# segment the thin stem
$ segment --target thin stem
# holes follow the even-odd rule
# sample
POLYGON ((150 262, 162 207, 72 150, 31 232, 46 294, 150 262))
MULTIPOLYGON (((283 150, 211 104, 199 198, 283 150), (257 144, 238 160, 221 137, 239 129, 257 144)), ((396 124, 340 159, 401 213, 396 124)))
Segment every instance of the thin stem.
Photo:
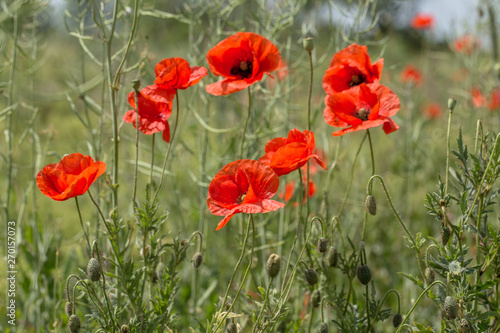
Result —
POLYGON ((244 143, 246 139, 246 133, 249 120, 251 113, 252 102, 251 93, 250 87, 247 88, 248 96, 248 107, 247 116, 244 125, 243 131, 241 144, 240 149, 240 159, 242 158, 243 154, 244 143))
POLYGON ((135 112, 136 110, 136 135, 135 144, 136 156, 135 160, 134 177, 134 183, 133 198, 132 203, 134 207, 137 207, 136 198, 137 190, 138 170, 139 148, 139 106, 138 99, 139 92, 134 85, 135 112))
POLYGON ((315 307, 313 306, 312 306, 310 318, 308 326, 308 328, 307 332, 310 333, 311 331, 313 320, 314 315, 315 311, 315 307))
MULTIPOLYGON (((109 317, 111 318, 113 326, 115 326, 115 318, 112 313, 110 305, 110 301, 107 294, 105 286, 106 286, 106 281, 104 272, 101 268, 101 274, 103 281, 102 286, 102 290, 106 301, 106 305, 109 313, 109 317)), ((97 253, 97 258, 101 267, 102 267, 102 264, 97 244, 97 241, 94 241, 93 244, 92 251, 94 247, 95 248, 97 253)), ((118 324, 116 324, 117 326, 118 328, 118 324)))
POLYGON ((449 158, 451 146, 450 141, 451 123, 452 115, 452 111, 453 110, 449 109, 448 123, 447 132, 447 145, 446 160, 446 164, 445 183, 445 196, 447 195, 448 191, 449 168, 449 158))
POLYGON ((375 175, 375 163, 373 147, 372 143, 371 136, 369 129, 367 129, 367 133, 369 144, 371 157, 372 167, 372 175, 375 175))
POLYGON ((258 327, 259 323, 264 311, 268 301, 269 297, 269 291, 271 287, 272 283, 274 279, 272 276, 268 284, 266 291, 264 302, 262 306, 261 310, 256 320, 254 327, 253 326, 252 332, 256 332, 255 331, 258 327))
POLYGON ((88 248, 90 254, 91 248, 91 247, 88 235, 84 227, 81 213, 79 205, 78 197, 75 197, 75 199, 77 210, 79 217, 80 223, 85 236, 88 248))
MULTIPOLYGON (((482 273, 481 269, 479 266, 481 266, 480 259, 480 253, 481 255, 480 246, 480 232, 483 207, 484 196, 482 195, 481 194, 479 201, 478 208, 477 225, 476 242, 475 247, 476 245, 476 262, 478 266, 478 267, 475 277, 475 285, 477 285, 480 280, 480 277, 482 273)), ((477 297, 475 297, 473 305, 474 311, 478 310, 477 309, 478 302, 477 301, 477 297)))
POLYGON ((367 284, 365 285, 366 289, 365 298, 366 302, 365 306, 366 310, 367 322, 367 328, 366 332, 369 333, 370 331, 371 323, 370 318, 369 307, 370 309, 369 297, 368 292, 369 294, 369 285, 367 284))
MULTIPOLYGON (((380 302, 374 317, 375 319, 374 324, 376 321, 376 319, 386 299, 389 295, 389 294, 393 293, 396 295, 398 307, 397 313, 400 313, 400 294, 394 289, 390 289, 392 290, 387 291, 380 302)), ((369 327, 367 331, 368 333, 369 329, 369 327)))
POLYGON ((153 174, 155 157, 155 139, 156 135, 154 134, 152 134, 151 152, 151 163, 149 179, 149 183, 151 184, 153 178, 153 174))

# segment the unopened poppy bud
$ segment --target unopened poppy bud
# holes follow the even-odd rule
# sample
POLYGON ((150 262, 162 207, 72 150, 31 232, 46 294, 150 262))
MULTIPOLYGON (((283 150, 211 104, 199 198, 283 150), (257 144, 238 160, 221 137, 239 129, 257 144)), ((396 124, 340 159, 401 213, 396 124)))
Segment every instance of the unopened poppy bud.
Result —
POLYGON ((447 296, 445 299, 444 304, 444 308, 445 312, 448 316, 450 319, 454 319, 457 317, 458 313, 458 306, 457 302, 454 297, 450 296, 447 296))
POLYGON ((194 254, 191 261, 194 269, 198 269, 201 265, 203 262, 204 257, 202 253, 200 252, 198 252, 194 254))
POLYGON ((312 268, 307 268, 305 271, 305 279, 308 284, 312 286, 313 286, 318 283, 319 279, 317 272, 312 268))
POLYGON ((460 331, 463 333, 471 333, 472 331, 472 326, 470 322, 466 318, 462 318, 459 323, 460 331))
POLYGON ((91 258, 88 263, 87 268, 87 276, 90 281, 94 282, 99 281, 102 272, 102 268, 99 262, 96 258, 91 258))
POLYGON ((69 318, 73 313, 73 303, 71 302, 66 302, 65 305, 65 312, 69 318))
POLYGON ((311 298, 313 307, 317 308, 318 307, 320 306, 321 302, 321 293, 317 289, 313 291, 311 298))
POLYGON ((370 195, 368 195, 365 200, 365 207, 367 212, 371 215, 376 215, 377 209, 376 202, 374 196, 370 195))
POLYGON ((338 254, 335 248, 336 247, 331 246, 328 250, 328 252, 326 256, 326 261, 328 266, 331 267, 335 267, 337 264, 338 258, 338 254))
POLYGON ((392 319, 393 326, 396 328, 400 326, 403 321, 403 318, 401 314, 399 313, 395 313, 392 319))
POLYGON ((367 285, 371 280, 372 276, 371 275, 371 271, 369 267, 366 265, 362 264, 358 266, 356 271, 356 275, 358 279, 363 285, 367 285))
POLYGON ((320 253, 323 253, 327 251, 328 245, 328 239, 323 237, 320 237, 317 242, 317 248, 320 253))
POLYGON ((120 331, 122 333, 129 333, 130 331, 130 330, 129 326, 124 324, 124 325, 121 326, 120 331))
POLYGON ((78 316, 73 314, 73 315, 70 316, 68 323, 68 328, 70 332, 71 333, 78 333, 80 330, 81 326, 81 322, 78 316))
POLYGON ((318 331, 318 333, 327 333, 329 332, 328 325, 326 323, 322 323, 320 326, 320 327, 318 331))
POLYGON ((134 90, 134 91, 139 92, 141 81, 137 79, 132 81, 132 86, 134 90))
POLYGON ((303 39, 303 46, 305 50, 309 53, 311 53, 313 51, 314 47, 314 39, 311 37, 307 37, 303 39))
POLYGON ((441 242, 444 247, 448 242, 451 236, 451 232, 449 228, 445 226, 442 226, 441 231, 441 242))
POLYGON ((186 239, 184 239, 180 241, 180 245, 183 247, 187 245, 188 244, 188 240, 186 239))
POLYGON ((427 267, 424 272, 425 278, 428 284, 432 284, 435 280, 435 273, 433 269, 429 267, 427 267))
POLYGON ((281 261, 281 257, 277 254, 271 254, 268 259, 266 265, 266 270, 269 276, 269 277, 273 278, 277 276, 278 275, 280 271, 281 261))
POLYGON ((227 332, 228 333, 236 333, 238 332, 237 325, 234 323, 229 323, 226 330, 227 332))
POLYGON ((450 98, 448 101, 448 109, 451 111, 453 111, 457 103, 456 99, 454 98, 450 98))

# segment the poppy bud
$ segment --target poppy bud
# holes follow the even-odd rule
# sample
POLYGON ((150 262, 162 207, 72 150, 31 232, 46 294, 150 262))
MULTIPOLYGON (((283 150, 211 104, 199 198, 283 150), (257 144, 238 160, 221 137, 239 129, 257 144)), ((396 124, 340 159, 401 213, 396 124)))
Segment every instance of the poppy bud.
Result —
POLYGON ((444 247, 448 242, 451 236, 451 232, 449 228, 445 226, 442 226, 441 231, 441 242, 444 247))
POLYGON ((457 317, 458 313, 458 305, 456 300, 452 296, 448 296, 445 298, 444 305, 444 309, 446 313, 450 319, 454 319, 457 317))
POLYGON ((281 261, 281 257, 277 254, 271 254, 268 259, 266 265, 266 270, 268 275, 272 278, 276 277, 279 273, 280 271, 281 261))
POLYGON ((363 285, 367 285, 371 280, 372 276, 371 275, 371 271, 369 267, 366 265, 362 264, 357 267, 356 274, 358 279, 363 285))
POLYGON ((227 332, 228 333, 236 333, 238 332, 237 325, 234 323, 229 323, 226 330, 227 332))
POLYGON ((331 246, 328 250, 328 252, 326 256, 326 260, 329 267, 335 267, 337 264, 338 258, 338 254, 335 248, 336 247, 331 246))
POLYGON ((73 303, 71 302, 66 302, 65 305, 65 312, 68 316, 69 318, 73 313, 73 303))
POLYGON ((307 37, 303 39, 303 46, 305 50, 309 53, 311 53, 313 51, 314 47, 314 39, 311 37, 307 37))
POLYGON ((80 330, 81 326, 81 322, 78 316, 76 315, 71 315, 68 322, 68 328, 70 332, 71 333, 78 333, 80 330))
POLYGON ((320 306, 321 302, 321 295, 319 291, 317 289, 313 291, 311 298, 312 302, 312 306, 316 308, 320 306))
POLYGON ((453 111, 457 103, 456 99, 454 98, 450 98, 448 101, 448 109, 451 111, 453 111))
POLYGON ((137 79, 132 81, 132 86, 134 91, 139 92, 140 90, 140 85, 141 81, 137 79))
POLYGON ((200 252, 198 252, 194 254, 191 261, 194 269, 198 269, 201 265, 203 262, 203 258, 204 260, 203 254, 200 252))
POLYGON ((88 263, 87 268, 87 276, 90 281, 94 282, 99 281, 102 272, 102 268, 98 260, 94 258, 91 258, 88 263))
POLYGON ((429 267, 427 267, 424 272, 425 278, 428 284, 432 284, 435 280, 435 274, 433 269, 429 267))
POLYGON ((394 314, 392 321, 394 327, 396 328, 400 326, 403 321, 403 318, 401 314, 399 313, 395 313, 397 314, 394 314))
POLYGON ((313 286, 318 283, 319 279, 317 272, 312 268, 307 268, 305 271, 305 279, 308 284, 312 286, 313 286))
POLYGON ((375 216, 377 211, 376 201, 375 200, 374 196, 370 195, 368 195, 365 200, 365 207, 367 212, 371 215, 375 216))
POLYGON ((130 330, 129 326, 124 324, 124 325, 121 326, 120 331, 122 333, 129 333, 130 331, 130 330))
POLYGON ((327 251, 328 243, 328 239, 323 237, 320 237, 317 242, 317 248, 320 253, 323 253, 327 251))
POLYGON ((327 333, 329 332, 328 325, 326 323, 322 323, 320 326, 320 327, 318 331, 318 333, 327 333))
POLYGON ((471 333, 472 331, 471 323, 465 318, 462 318, 459 323, 460 331, 463 333, 471 333))

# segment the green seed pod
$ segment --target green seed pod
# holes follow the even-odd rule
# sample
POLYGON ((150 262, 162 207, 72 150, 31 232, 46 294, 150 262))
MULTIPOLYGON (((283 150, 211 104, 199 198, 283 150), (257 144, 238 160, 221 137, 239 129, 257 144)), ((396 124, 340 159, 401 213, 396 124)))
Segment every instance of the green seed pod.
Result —
POLYGON ((334 267, 337 265, 338 259, 338 253, 335 248, 336 247, 331 246, 328 250, 326 257, 326 261, 328 266, 330 267, 334 267))
POLYGON ((321 303, 321 293, 317 289, 313 291, 311 298, 312 306, 315 308, 319 307, 321 303))
POLYGON ((237 333, 238 331, 237 325, 234 323, 229 323, 226 329, 227 333, 237 333))
POLYGON ((357 267, 356 274, 358 279, 363 285, 367 285, 371 280, 372 277, 370 268, 366 265, 362 264, 357 267))
POLYGON ((318 331, 318 333, 327 333, 329 332, 328 325, 326 323, 322 323, 320 326, 320 327, 318 331))
POLYGON ((317 242, 317 248, 320 253, 323 253, 327 251, 328 245, 328 239, 323 237, 320 237, 317 242))
POLYGON ((198 269, 201 265, 203 262, 204 257, 202 253, 200 252, 198 252, 194 254, 191 261, 194 269, 198 269))
POLYGON ((377 211, 376 201, 375 200, 374 196, 370 195, 368 195, 365 200, 365 207, 368 213, 371 215, 375 216, 377 211))
POLYGON ((122 333, 129 333, 130 331, 130 330, 129 326, 124 324, 124 325, 121 326, 120 331, 122 333))
POLYGON ((307 268, 305 271, 305 279, 308 284, 312 286, 313 286, 318 283, 319 279, 317 272, 312 268, 307 268))
POLYGON ((448 242, 451 236, 451 232, 449 228, 445 226, 442 226, 441 231, 441 242, 444 247, 448 242))
POLYGON ((450 319, 454 319, 457 317, 458 313, 458 305, 456 299, 451 296, 447 296, 445 299, 444 304, 444 308, 445 312, 448 316, 450 319))
POLYGON ((395 313, 397 314, 394 314, 392 321, 394 327, 396 328, 400 326, 403 321, 403 318, 401 314, 399 313, 395 313))
POLYGON ((277 254, 271 254, 268 259, 266 265, 266 270, 269 276, 269 277, 273 278, 277 276, 278 275, 280 271, 281 261, 281 257, 277 254))
POLYGON ((450 98, 448 101, 448 109, 451 111, 453 111, 457 103, 456 99, 454 98, 450 98))
POLYGON ((78 316, 76 315, 71 315, 68 322, 68 328, 71 333, 78 333, 80 330, 81 326, 81 322, 78 316))
POLYGON ((428 266, 425 270, 424 275, 425 273, 425 278, 427 282, 429 285, 433 283, 435 280, 435 273, 433 269, 429 267, 428 266))
POLYGON ((141 81, 137 79, 132 81, 132 86, 134 90, 135 91, 139 92, 140 91, 140 87, 141 81))
POLYGON ((465 318, 462 318, 459 323, 459 327, 461 332, 464 333, 471 333, 473 332, 471 323, 465 318))
POLYGON ((90 281, 94 282, 99 281, 102 272, 102 268, 98 260, 94 258, 91 258, 88 263, 87 268, 87 276, 90 281))
POLYGON ((73 303, 71 302, 66 302, 65 305, 65 312, 69 318, 73 313, 73 303))
POLYGON ((313 51, 314 47, 314 39, 311 37, 307 37, 303 39, 303 46, 306 51, 310 53, 313 51))

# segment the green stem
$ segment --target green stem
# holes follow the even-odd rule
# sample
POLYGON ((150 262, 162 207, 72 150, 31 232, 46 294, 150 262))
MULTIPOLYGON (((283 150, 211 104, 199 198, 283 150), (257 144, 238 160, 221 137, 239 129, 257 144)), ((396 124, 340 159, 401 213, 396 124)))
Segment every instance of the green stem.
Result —
MULTIPOLYGON (((373 325, 376 321, 376 319, 380 312, 381 308, 389 294, 393 293, 396 295, 398 307, 397 313, 400 313, 400 294, 394 289, 390 289, 392 290, 387 291, 380 302, 374 317, 375 321, 374 320, 373 325)), ((367 332, 369 331, 368 329, 367 332)))
POLYGON ((315 307, 313 306, 312 306, 310 318, 308 326, 308 328, 307 332, 310 333, 311 331, 313 320, 314 315, 315 311, 315 307))
POLYGON ((367 134, 369 142, 370 152, 371 156, 372 168, 372 175, 375 175, 375 163, 373 147, 372 142, 371 135, 369 129, 367 129, 367 134))
POLYGON ((447 195, 448 191, 449 168, 449 162, 450 148, 451 146, 450 141, 451 123, 452 115, 452 111, 453 110, 449 109, 448 123, 447 132, 447 145, 446 160, 446 164, 445 183, 445 196, 447 195))
POLYGON ((262 306, 261 310, 256 320, 254 327, 253 326, 252 332, 256 332, 255 331, 258 327, 259 323, 264 311, 268 301, 269 297, 269 291, 271 287, 272 283, 274 279, 272 276, 268 284, 266 291, 264 302, 262 306))
POLYGON ((369 285, 367 284, 365 285, 366 291, 365 296, 366 304, 365 304, 367 320, 367 328, 366 332, 369 333, 370 331, 371 323, 370 318, 369 307, 370 309, 369 296, 369 285))
MULTIPOLYGON (((484 197, 485 196, 481 195, 479 200, 478 209, 477 223, 476 244, 476 262, 478 266, 478 268, 475 277, 475 285, 477 285, 480 280, 480 277, 482 273, 480 266, 481 266, 480 257, 481 252, 480 249, 480 235, 481 223, 483 208, 484 197)), ((477 296, 474 300, 473 305, 474 311, 477 311, 477 306, 478 304, 477 300, 477 296)))
POLYGON ((136 112, 136 135, 135 144, 136 156, 135 160, 134 177, 134 181, 133 198, 132 203, 134 207, 137 207, 136 198, 137 190, 138 170, 139 148, 139 106, 138 99, 139 92, 134 85, 135 110, 136 112))
POLYGON ((151 152, 151 163, 149 179, 149 183, 151 184, 153 178, 153 174, 155 157, 155 139, 156 135, 154 134, 152 135, 151 152))
POLYGON ((252 102, 251 93, 250 87, 247 88, 248 96, 248 107, 247 116, 245 121, 242 135, 242 139, 240 147, 240 154, 239 158, 241 159, 243 155, 244 144, 246 140, 246 133, 249 120, 251 113, 252 102))
POLYGON ((88 248, 90 254, 91 248, 91 247, 88 235, 84 227, 81 213, 79 205, 78 197, 75 197, 75 199, 77 210, 79 217, 80 223, 85 236, 88 248))

